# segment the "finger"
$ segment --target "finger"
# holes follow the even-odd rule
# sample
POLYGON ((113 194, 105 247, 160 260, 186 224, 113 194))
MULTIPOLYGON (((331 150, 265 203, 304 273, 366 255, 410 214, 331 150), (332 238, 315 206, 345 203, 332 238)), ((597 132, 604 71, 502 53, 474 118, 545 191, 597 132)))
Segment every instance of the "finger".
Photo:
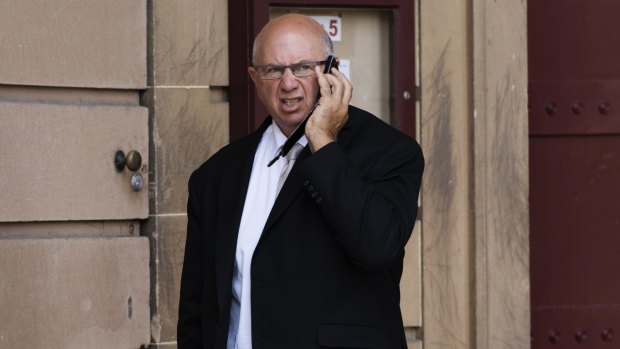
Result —
POLYGON ((340 112, 347 111, 350 100, 350 93, 347 92, 348 90, 345 84, 340 80, 336 84, 336 89, 333 93, 334 101, 335 102, 334 107, 340 112))
POLYGON ((349 81, 345 75, 336 69, 334 68, 332 71, 333 74, 329 74, 333 77, 331 78, 330 82, 334 88, 335 89, 337 90, 337 94, 339 98, 342 98, 349 87, 350 85, 349 81))
MULTIPOLYGON (((333 97, 339 100, 341 100, 344 94, 345 86, 341 79, 337 77, 332 74, 327 74, 329 75, 325 75, 326 79, 329 81, 331 88, 331 92, 333 97)), ((336 71, 338 70, 333 70, 336 71)))
MULTIPOLYGON (((352 98, 352 92, 353 88, 351 84, 345 76, 344 88, 343 97, 343 102, 344 102, 348 105, 350 102, 352 98)), ((343 76, 344 78, 344 74, 342 74, 343 76)))
POLYGON ((333 75, 342 83, 345 88, 350 88, 351 86, 350 82, 344 73, 340 72, 340 71, 336 69, 333 71, 333 75))
POLYGON ((352 86, 345 74, 336 69, 333 73, 334 76, 339 79, 339 80, 342 84, 342 98, 343 102, 347 104, 348 105, 352 97, 352 86))
POLYGON ((319 85, 319 88, 321 96, 326 96, 331 95, 331 85, 328 79, 328 75, 325 74, 324 75, 319 66, 317 66, 316 68, 315 66, 315 71, 319 85))

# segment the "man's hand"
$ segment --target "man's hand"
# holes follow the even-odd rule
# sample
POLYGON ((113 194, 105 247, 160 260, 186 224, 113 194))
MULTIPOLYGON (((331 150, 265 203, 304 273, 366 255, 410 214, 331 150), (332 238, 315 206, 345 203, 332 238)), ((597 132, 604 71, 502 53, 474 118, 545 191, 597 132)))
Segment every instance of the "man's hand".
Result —
POLYGON ((348 119, 348 108, 352 95, 352 86, 346 76, 333 67, 330 74, 323 74, 319 65, 315 69, 318 80, 320 93, 319 104, 310 117, 305 127, 305 134, 308 140, 311 152, 315 152, 329 143, 336 141, 337 135, 348 119))

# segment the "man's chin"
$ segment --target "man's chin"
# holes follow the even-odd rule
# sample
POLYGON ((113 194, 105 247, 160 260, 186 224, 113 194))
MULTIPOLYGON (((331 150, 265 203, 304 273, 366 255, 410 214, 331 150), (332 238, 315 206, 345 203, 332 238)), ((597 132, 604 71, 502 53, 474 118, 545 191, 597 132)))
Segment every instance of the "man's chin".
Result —
POLYGON ((276 122, 280 128, 285 134, 290 133, 302 122, 305 117, 306 113, 296 113, 292 114, 287 114, 273 117, 276 122))

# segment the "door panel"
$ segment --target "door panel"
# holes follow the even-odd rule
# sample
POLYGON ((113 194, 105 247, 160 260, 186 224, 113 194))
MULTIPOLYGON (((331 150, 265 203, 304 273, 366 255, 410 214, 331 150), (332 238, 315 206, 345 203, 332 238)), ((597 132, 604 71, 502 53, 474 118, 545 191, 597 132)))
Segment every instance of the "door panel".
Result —
POLYGON ((595 81, 587 81, 576 79, 569 81, 535 81, 530 84, 530 122, 529 127, 531 136, 589 135, 601 135, 620 134, 620 118, 616 109, 620 106, 620 82, 611 80, 595 81))
POLYGON ((531 140, 531 148, 536 155, 531 161, 531 171, 539 177, 534 183, 531 192, 531 208, 536 212, 545 212, 531 216, 531 221, 537 230, 548 233, 532 234, 532 244, 545 247, 546 252, 531 256, 537 266, 532 278, 532 285, 547 285, 536 293, 536 300, 547 306, 561 306, 566 304, 583 305, 585 300, 595 304, 615 304, 620 294, 620 278, 614 276, 620 263, 620 218, 618 203, 620 196, 620 136, 595 137, 585 143, 580 137, 544 138, 531 140), (571 258, 559 258, 564 255, 571 258))
POLYGON ((149 136, 148 109, 140 106, 141 91, 147 87, 147 36, 147 1, 99 0, 30 0, 26 1, 0 1, 0 147, 0 348, 100 349, 117 348, 137 348, 150 342, 150 299, 149 240, 140 237, 140 219, 148 217, 148 155, 149 136), (136 150, 141 154, 143 165, 137 169, 143 180, 142 190, 135 192, 130 187, 130 170, 117 172, 114 163, 116 150, 136 150))
POLYGON ((59 86, 109 88, 146 88, 146 0, 108 0, 104 1, 92 0, 57 0, 53 1, 39 0, 28 1, 4 1, 0 3, 0 84, 46 86, 59 86))
POLYGON ((528 4, 529 50, 529 75, 535 78, 534 82, 545 81, 566 81, 576 79, 600 79, 607 80, 611 77, 619 77, 620 73, 618 36, 620 29, 620 21, 618 21, 619 5, 617 0, 529 0, 528 4))
POLYGON ((148 113, 146 108, 135 106, 88 106, 36 103, 22 103, 0 102, 0 158, 2 162, 2 175, 0 179, 0 189, 3 201, 12 203, 1 207, 0 222, 31 221, 92 220, 113 220, 143 218, 148 217, 148 113), (142 191, 134 192, 130 186, 131 170, 117 172, 114 165, 114 156, 117 150, 122 150, 126 153, 135 149, 142 155, 143 165, 139 171, 144 181, 142 191))
POLYGON ((149 250, 148 239, 144 237, 61 239, 0 239, 0 331, 0 348, 43 348, 82 349, 137 348, 150 341, 149 300, 149 250))
POLYGON ((583 331, 590 337, 588 348, 608 347, 604 335, 607 330, 620 328, 620 280, 617 276, 617 269, 620 264, 620 218, 618 212, 618 199, 620 195, 620 136, 599 136, 586 139, 575 135, 574 137, 533 137, 530 142, 532 156, 529 167, 533 176, 530 187, 532 266, 531 276, 532 294, 532 332, 534 348, 551 347, 561 341, 562 348, 582 348, 578 332, 583 331))
POLYGON ((528 1, 528 16, 530 124, 530 187, 532 348, 609 348, 617 345, 612 332, 620 330, 620 282, 617 271, 620 261, 620 216, 618 208, 620 201, 620 83, 620 50, 616 33, 620 32, 620 23, 617 19, 620 3, 613 0, 558 0, 536 1, 528 1))

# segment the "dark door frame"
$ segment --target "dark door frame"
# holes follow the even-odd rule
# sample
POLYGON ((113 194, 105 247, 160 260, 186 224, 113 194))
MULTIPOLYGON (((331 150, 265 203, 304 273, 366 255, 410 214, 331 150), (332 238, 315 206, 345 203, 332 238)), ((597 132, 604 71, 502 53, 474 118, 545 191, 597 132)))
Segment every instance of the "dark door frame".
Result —
POLYGON ((229 68, 230 142, 236 140, 254 131, 260 124, 267 114, 266 110, 255 96, 254 87, 248 75, 247 68, 251 63, 251 53, 254 38, 269 19, 269 10, 270 6, 303 8, 314 7, 318 8, 375 9, 384 9, 392 11, 392 38, 391 87, 390 96, 392 112, 392 125, 410 136, 415 137, 415 103, 416 99, 415 72, 414 8, 412 0, 340 0, 330 1, 322 0, 288 1, 266 0, 228 0, 229 38, 229 68))

